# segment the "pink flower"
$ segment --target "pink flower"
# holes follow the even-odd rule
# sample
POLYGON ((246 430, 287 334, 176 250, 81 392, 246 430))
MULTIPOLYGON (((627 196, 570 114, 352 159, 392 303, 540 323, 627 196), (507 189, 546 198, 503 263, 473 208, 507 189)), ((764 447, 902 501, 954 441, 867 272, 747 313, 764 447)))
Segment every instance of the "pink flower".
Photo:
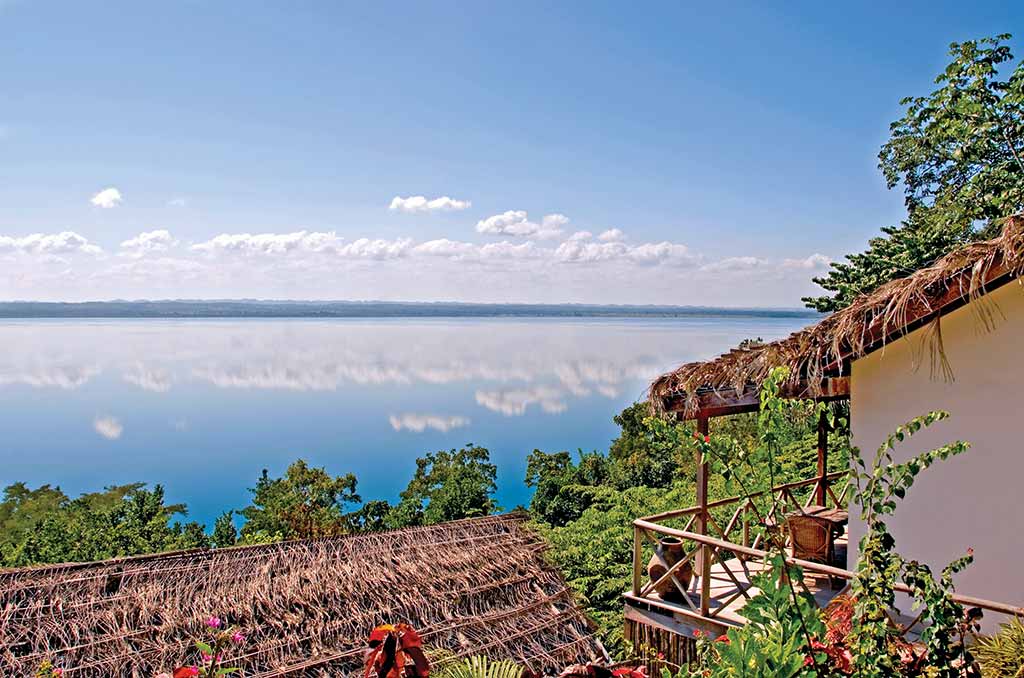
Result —
POLYGON ((220 618, 216 616, 211 616, 205 622, 208 627, 213 628, 221 628, 222 622, 220 618))
POLYGON ((239 644, 244 643, 246 639, 244 635, 240 632, 236 631, 236 632, 232 634, 231 639, 234 643, 239 644))

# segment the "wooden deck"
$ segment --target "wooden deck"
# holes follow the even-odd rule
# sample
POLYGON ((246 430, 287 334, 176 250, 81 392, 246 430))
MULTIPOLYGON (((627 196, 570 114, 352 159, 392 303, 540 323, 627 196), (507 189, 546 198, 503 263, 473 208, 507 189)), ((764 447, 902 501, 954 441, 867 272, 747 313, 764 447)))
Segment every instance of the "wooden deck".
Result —
MULTIPOLYGON (((709 580, 708 615, 699 615, 701 583, 699 577, 694 577, 688 589, 689 604, 683 600, 664 600, 653 591, 642 599, 625 593, 627 619, 631 616, 631 610, 647 612, 632 615, 634 621, 649 624, 659 616, 669 618, 660 620, 660 624, 676 633, 691 635, 694 630, 718 634, 730 628, 744 625, 746 620, 741 613, 748 599, 760 592, 750 581, 767 568, 764 560, 742 560, 734 558, 721 563, 717 561, 711 566, 709 580)), ((848 582, 813 572, 805 572, 803 584, 822 609, 837 595, 846 589, 848 582)), ((836 553, 837 567, 845 566, 848 546, 846 534, 836 539, 836 553)))

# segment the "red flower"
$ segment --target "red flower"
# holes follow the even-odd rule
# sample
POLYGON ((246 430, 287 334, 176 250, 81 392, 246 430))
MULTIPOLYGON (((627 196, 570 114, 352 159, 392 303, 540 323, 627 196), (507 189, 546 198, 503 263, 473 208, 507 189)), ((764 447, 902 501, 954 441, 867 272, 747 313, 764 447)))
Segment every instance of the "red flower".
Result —
POLYGON ((716 642, 720 642, 722 643, 729 644, 730 640, 726 634, 721 634, 720 636, 716 638, 716 642))
POLYGON ((709 435, 705 435, 704 438, 704 442, 706 443, 710 443, 710 437, 709 435))
POLYGON ((693 632, 693 636, 696 638, 700 638, 704 636, 704 633, 699 629, 695 629, 693 632))
POLYGON ((193 678, 199 675, 199 669, 194 666, 187 666, 175 669, 172 675, 172 678, 193 678))

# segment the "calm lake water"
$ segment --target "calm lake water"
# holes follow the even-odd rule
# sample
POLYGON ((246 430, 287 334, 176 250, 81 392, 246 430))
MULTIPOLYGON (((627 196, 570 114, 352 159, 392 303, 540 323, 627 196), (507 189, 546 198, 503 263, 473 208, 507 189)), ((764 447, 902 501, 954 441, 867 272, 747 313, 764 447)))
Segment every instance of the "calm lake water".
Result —
POLYGON ((363 499, 395 499, 413 473, 417 455, 470 442, 488 447, 499 470, 499 502, 507 509, 530 500, 523 482, 526 455, 533 450, 605 450, 618 431, 611 417, 639 397, 653 376, 682 362, 715 356, 747 337, 777 338, 811 322, 808 318, 730 316, 659 319, 120 320, 0 321, 0 483, 56 484, 72 496, 111 484, 138 481, 164 484, 170 501, 188 503, 191 517, 209 524, 223 509, 243 507, 262 468, 279 475, 298 456, 335 473, 355 472, 363 499))

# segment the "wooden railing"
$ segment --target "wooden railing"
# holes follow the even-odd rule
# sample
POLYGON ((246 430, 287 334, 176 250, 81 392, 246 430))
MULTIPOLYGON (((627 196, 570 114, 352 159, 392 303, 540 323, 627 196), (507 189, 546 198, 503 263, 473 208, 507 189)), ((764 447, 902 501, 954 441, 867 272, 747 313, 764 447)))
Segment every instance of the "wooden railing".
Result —
MULTIPOLYGON (((647 604, 681 613, 695 621, 731 625, 738 624, 736 615, 725 613, 742 596, 748 599, 752 596, 750 580, 763 568, 770 555, 764 547, 766 539, 781 539, 788 546, 788 539, 783 528, 787 512, 812 505, 824 497, 828 508, 844 508, 848 474, 844 471, 779 486, 745 497, 731 497, 684 509, 662 513, 634 520, 633 565, 631 590, 624 595, 628 603, 647 604), (682 554, 676 563, 669 563, 655 550, 662 537, 674 537, 682 542, 682 554), (716 562, 715 576, 734 585, 725 597, 711 598, 712 567, 716 562), (665 571, 656 581, 649 581, 646 574, 647 556, 652 550, 665 571), (679 593, 669 605, 655 591, 670 582, 679 593), (692 567, 693 577, 688 586, 678 579, 688 564, 692 567)), ((807 575, 825 578, 831 586, 833 580, 850 581, 854 572, 833 565, 787 557, 787 562, 801 567, 807 575)), ((1022 607, 955 594, 954 599, 963 605, 1007 615, 1024 616, 1022 607)), ((903 629, 905 634, 917 621, 912 619, 903 629)), ((898 583, 896 590, 909 593, 908 587, 898 583)))
POLYGON ((731 567, 725 561, 734 561, 745 570, 748 578, 750 574, 745 565, 750 558, 742 549, 760 553, 769 529, 782 524, 788 511, 809 506, 824 497, 829 507, 840 508, 844 506, 847 472, 836 472, 823 476, 781 485, 743 497, 731 497, 688 508, 661 513, 634 521, 632 596, 639 598, 647 597, 658 587, 670 580, 679 591, 682 600, 703 617, 713 618, 738 596, 745 594, 747 586, 738 581, 736 596, 714 610, 710 608, 710 571, 714 560, 718 561, 726 573, 735 580, 731 567), (656 547, 661 536, 676 536, 684 541, 683 557, 673 564, 662 562, 667 572, 656 581, 643 585, 646 563, 644 557, 645 541, 656 547), (693 593, 676 576, 688 563, 693 569, 695 580, 701 585, 695 604, 693 593), (837 493, 833 485, 842 480, 844 487, 837 493), (665 523, 681 522, 682 528, 675 528, 665 523), (719 541, 728 546, 717 546, 711 541, 719 541))

